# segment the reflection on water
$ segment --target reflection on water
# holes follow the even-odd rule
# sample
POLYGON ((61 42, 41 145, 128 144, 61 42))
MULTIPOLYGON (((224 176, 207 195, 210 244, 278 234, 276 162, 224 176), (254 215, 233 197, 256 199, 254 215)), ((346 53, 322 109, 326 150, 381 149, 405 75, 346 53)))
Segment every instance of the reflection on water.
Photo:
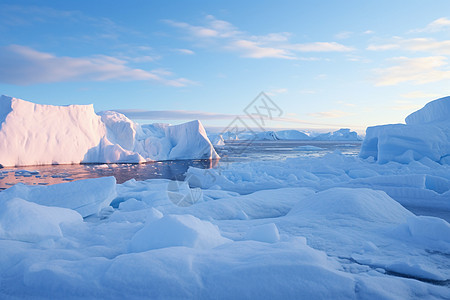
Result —
POLYGON ((361 145, 361 141, 285 141, 279 140, 277 141, 255 141, 250 143, 241 141, 227 141, 225 146, 217 147, 217 151, 222 158, 222 161, 233 162, 238 162, 262 160, 278 160, 295 157, 321 157, 338 149, 342 154, 350 156, 357 156, 360 150, 361 145))
POLYGON ((45 185, 71 181, 75 180, 108 176, 114 176, 119 184, 131 179, 142 180, 159 178, 183 180, 185 173, 190 166, 201 168, 212 168, 217 164, 217 160, 181 160, 179 161, 169 161, 140 164, 92 164, 70 165, 59 165, 31 166, 15 168, 6 168, 0 169, 0 189, 4 189, 20 182, 31 185, 45 185))
MULTIPOLYGON (((218 160, 180 160, 148 163, 144 164, 93 164, 71 165, 51 165, 0 169, 0 189, 4 189, 20 182, 32 185, 42 185, 53 184, 75 180, 108 176, 115 176, 118 183, 122 183, 133 178, 137 180, 142 180, 159 178, 183 180, 185 173, 190 166, 206 169, 220 165, 218 160)), ((294 157, 321 157, 328 153, 338 150, 345 155, 357 156, 362 142, 300 141, 255 141, 250 143, 241 141, 232 141, 223 146, 217 147, 217 151, 222 158, 220 161, 227 163, 264 160, 279 160, 294 157)))

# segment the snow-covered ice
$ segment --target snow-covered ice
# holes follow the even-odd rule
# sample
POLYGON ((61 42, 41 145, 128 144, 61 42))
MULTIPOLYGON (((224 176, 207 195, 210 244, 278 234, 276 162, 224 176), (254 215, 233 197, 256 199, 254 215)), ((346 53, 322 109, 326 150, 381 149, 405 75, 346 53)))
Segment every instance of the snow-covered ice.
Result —
MULTIPOLYGON (((275 161, 260 161, 226 164, 213 169, 190 168, 184 182, 156 179, 141 181, 131 180, 117 185, 112 178, 84 180, 43 187, 15 186, 0 193, 0 299, 34 298, 77 299, 81 298, 136 299, 148 298, 249 299, 450 299, 450 165, 440 163, 427 156, 406 160, 394 159, 381 164, 372 157, 364 158, 344 155, 336 151, 321 157, 301 157, 275 161)), ((126 150, 141 144, 139 137, 151 131, 153 136, 165 137, 166 125, 143 126, 136 130, 120 116, 107 113, 113 120, 115 135, 108 135, 108 140, 126 150), (135 139, 128 139, 134 129, 135 139)), ((186 128, 176 128, 181 148, 186 144, 181 138, 193 131, 181 132, 186 128)), ((420 121, 432 114, 428 113, 413 122, 420 121)))
POLYGON ((142 125, 135 123, 120 113, 109 111, 96 114, 92 105, 79 105, 59 106, 35 104, 27 101, 6 96, 0 96, 0 165, 7 166, 18 166, 52 164, 103 163, 137 163, 151 161, 186 159, 212 159, 219 158, 207 136, 205 130, 200 121, 193 121, 183 124, 171 126, 167 124, 156 124, 142 125))
POLYGON ((47 206, 56 206, 71 209, 76 211, 84 217, 98 213, 103 208, 109 206, 112 201, 116 198, 116 181, 114 177, 102 177, 104 178, 89 179, 46 186, 30 186, 19 183, 8 189, 0 193, 0 202, 2 202, 17 197, 24 200, 47 206))

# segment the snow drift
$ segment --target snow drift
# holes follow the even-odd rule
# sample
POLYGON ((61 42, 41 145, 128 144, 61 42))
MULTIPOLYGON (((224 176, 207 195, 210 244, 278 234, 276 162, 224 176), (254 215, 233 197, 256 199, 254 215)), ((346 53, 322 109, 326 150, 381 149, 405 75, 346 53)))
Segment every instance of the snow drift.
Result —
POLYGON ((365 138, 360 153, 360 157, 365 158, 372 157, 380 163, 385 163, 390 161, 394 161, 402 163, 408 163, 426 157, 436 162, 442 163, 446 163, 450 162, 450 97, 445 97, 430 102, 421 109, 411 114, 405 120, 407 124, 396 124, 375 126, 367 128, 365 138))
POLYGON ((136 163, 159 160, 194 159, 213 159, 218 157, 200 121, 194 121, 179 125, 171 126, 164 124, 138 125, 119 113, 110 111, 96 114, 92 105, 79 105, 59 106, 35 104, 27 101, 6 96, 0 96, 0 164, 4 166, 14 166, 56 164, 93 163, 136 163))

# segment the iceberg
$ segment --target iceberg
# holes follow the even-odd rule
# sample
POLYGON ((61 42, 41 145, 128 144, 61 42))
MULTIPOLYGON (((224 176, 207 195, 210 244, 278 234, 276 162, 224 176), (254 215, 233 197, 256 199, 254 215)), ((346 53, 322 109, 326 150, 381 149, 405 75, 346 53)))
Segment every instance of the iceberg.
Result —
POLYGON ((0 96, 0 166, 16 166, 58 164, 101 163, 138 163, 150 161, 186 159, 214 159, 219 158, 207 136, 204 128, 200 121, 193 121, 183 124, 171 126, 166 124, 158 124, 142 125, 135 123, 120 113, 109 111, 96 114, 93 105, 77 105, 59 106, 35 104, 27 101, 6 96, 0 96))
POLYGON ((347 128, 342 128, 336 131, 325 133, 319 133, 315 132, 311 133, 306 133, 295 129, 274 131, 269 130, 265 131, 245 131, 236 133, 236 132, 227 131, 219 135, 212 133, 209 134, 209 139, 220 142, 221 139, 227 141, 235 140, 252 141, 272 141, 277 140, 300 141, 306 141, 310 140, 321 141, 362 141, 361 137, 358 136, 357 132, 351 130, 347 128))
POLYGON ((309 140, 311 139, 310 136, 303 132, 296 130, 282 130, 276 132, 276 136, 281 140, 309 140))
POLYGON ((448 117, 450 112, 450 97, 445 97, 433 101, 427 104, 421 109, 407 116, 405 120, 406 124, 393 124, 368 127, 366 131, 366 136, 363 142, 360 152, 360 158, 367 158, 372 157, 379 163, 386 163, 390 161, 395 161, 401 163, 407 163, 425 158, 441 163, 448 163, 450 155, 450 118, 448 117))
POLYGON ((358 135, 357 133, 347 128, 343 128, 336 131, 322 134, 320 134, 314 137, 313 140, 328 141, 360 141, 362 140, 358 135))

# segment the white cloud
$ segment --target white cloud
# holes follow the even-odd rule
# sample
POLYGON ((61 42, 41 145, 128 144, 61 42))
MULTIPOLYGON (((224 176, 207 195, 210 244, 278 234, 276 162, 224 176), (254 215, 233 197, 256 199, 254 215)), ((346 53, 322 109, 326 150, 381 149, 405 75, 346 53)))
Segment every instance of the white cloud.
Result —
POLYGON ((190 55, 194 55, 195 53, 195 52, 189 49, 176 49, 174 50, 180 53, 190 55))
POLYGON ((450 28, 450 19, 443 17, 438 19, 437 19, 428 24, 425 28, 412 30, 411 32, 416 32, 414 33, 421 32, 430 32, 432 33, 447 30, 450 28))
POLYGON ((276 96, 277 94, 281 94, 289 92, 288 91, 288 89, 284 88, 280 88, 276 89, 272 89, 265 93, 270 96, 276 96))
POLYGON ((426 93, 422 91, 414 91, 400 95, 401 97, 406 98, 425 98, 430 99, 442 97, 442 95, 441 94, 431 93, 426 93))
POLYGON ((315 42, 313 43, 296 44, 286 45, 287 50, 288 49, 289 49, 302 52, 348 52, 353 50, 353 48, 345 46, 341 44, 334 42, 315 42))
POLYGON ((171 74, 162 74, 158 70, 148 71, 127 66, 127 61, 113 57, 101 55, 76 58, 77 57, 56 56, 50 53, 40 52, 28 47, 17 45, 11 45, 4 47, 0 47, 0 82, 22 85, 27 85, 41 83, 88 80, 95 81, 120 80, 126 81, 137 80, 145 80, 157 82, 167 85, 174 86, 185 86, 193 83, 187 79, 181 78, 171 78, 171 74))
POLYGON ((447 57, 441 56, 432 56, 428 57, 411 58, 403 57, 399 57, 391 59, 395 64, 394 66, 381 69, 376 69, 375 71, 378 75, 376 82, 376 86, 383 86, 396 85, 405 82, 410 82, 414 84, 422 84, 439 81, 446 79, 450 79, 450 70, 448 67, 447 57))
POLYGON ((373 45, 373 44, 368 46, 367 49, 367 50, 374 51, 384 51, 388 50, 399 49, 400 47, 400 45, 391 43, 391 44, 373 45))
POLYGON ((310 113, 307 115, 317 118, 338 118, 347 116, 352 115, 351 113, 339 110, 332 110, 330 111, 318 112, 314 113, 310 113))
POLYGON ((259 58, 275 58, 292 59, 296 58, 288 51, 283 49, 270 47, 264 47, 260 46, 255 42, 247 40, 237 40, 232 42, 225 48, 232 50, 237 50, 242 53, 242 57, 259 58))
POLYGON ((450 40, 438 41, 432 38, 419 38, 403 39, 396 36, 390 43, 377 45, 372 44, 367 47, 367 50, 377 51, 394 50, 403 50, 415 52, 429 52, 438 55, 450 55, 450 40))
POLYGON ((294 52, 345 52, 352 51, 353 48, 334 42, 293 43, 289 41, 291 33, 287 32, 273 33, 269 33, 265 35, 251 35, 239 30, 231 23, 217 19, 213 16, 209 15, 202 26, 192 25, 188 23, 169 20, 165 20, 166 23, 174 27, 181 29, 187 33, 186 37, 193 41, 196 46, 219 49, 239 53, 241 57, 258 58, 298 59, 294 52))

